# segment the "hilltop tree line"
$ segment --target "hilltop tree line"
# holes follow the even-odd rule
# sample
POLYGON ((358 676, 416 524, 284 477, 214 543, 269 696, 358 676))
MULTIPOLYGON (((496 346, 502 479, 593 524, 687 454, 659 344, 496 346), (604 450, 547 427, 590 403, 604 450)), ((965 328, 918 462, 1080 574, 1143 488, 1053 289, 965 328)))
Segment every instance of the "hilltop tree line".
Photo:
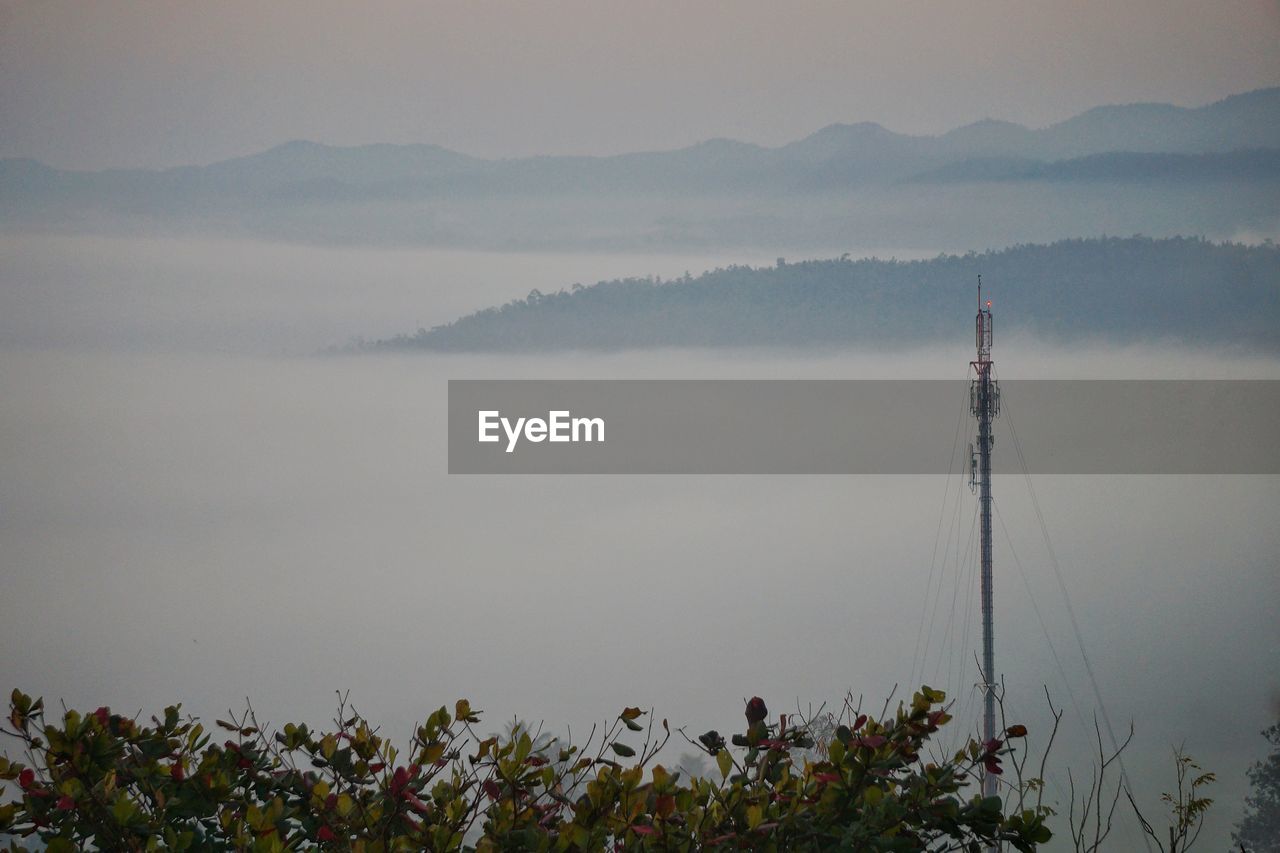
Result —
POLYGON ((1273 245, 1250 246, 1185 238, 1105 238, 1071 240, 917 261, 842 258, 777 264, 773 267, 732 266, 666 281, 652 277, 620 279, 545 294, 535 290, 526 298, 477 312, 449 324, 363 345, 372 350, 513 351, 671 347, 850 345, 923 342, 965 334, 967 318, 975 309, 975 285, 980 274, 994 303, 1000 332, 1021 331, 1047 341, 1102 340, 1121 343, 1163 341, 1276 349, 1280 344, 1280 249, 1273 245))

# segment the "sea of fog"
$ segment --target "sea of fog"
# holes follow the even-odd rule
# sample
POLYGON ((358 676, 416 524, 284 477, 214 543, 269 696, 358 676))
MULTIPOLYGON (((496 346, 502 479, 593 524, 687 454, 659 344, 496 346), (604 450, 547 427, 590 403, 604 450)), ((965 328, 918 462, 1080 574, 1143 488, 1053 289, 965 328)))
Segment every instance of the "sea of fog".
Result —
MULTIPOLYGON (((255 242, 4 237, 0 248, 0 684, 80 706, 152 711, 174 701, 210 717, 251 698, 261 720, 326 722, 339 689, 395 737, 436 706, 467 696, 495 731, 514 715, 579 735, 628 704, 649 707, 692 734, 740 726, 743 698, 759 693, 775 712, 860 694, 874 707, 913 677, 950 690, 960 716, 947 747, 976 722, 976 591, 966 550, 975 502, 957 477, 459 477, 446 474, 446 380, 460 378, 963 378, 970 356, 970 317, 957 318, 956 341, 913 351, 672 351, 534 356, 316 356, 320 347, 427 326, 529 292, 626 275, 674 276, 732 262, 771 263, 773 258, 506 254, 288 246, 255 242)), ((1220 776, 1205 848, 1222 847, 1241 809, 1247 766, 1267 748, 1259 733, 1279 712, 1280 477, 1033 477, 1032 482, 1106 710, 1117 733, 1136 728, 1126 768, 1150 813, 1173 782, 1172 747, 1180 745, 1220 776)), ((1011 720, 1026 722, 1036 745, 1048 734, 1044 687, 1066 713, 1050 764, 1048 798, 1066 810, 1067 770, 1088 776, 1095 698, 1024 479, 997 478, 996 651, 1011 720)), ((996 342, 1004 378, 1280 378, 1280 360, 1169 347, 1051 349, 1025 339, 996 342)), ((1133 819, 1122 813, 1119 849, 1134 849, 1133 819)), ((670 764, 693 750, 677 738, 668 748, 670 764)))
MULTIPOLYGON (((773 265, 777 257, 757 253, 648 254, 523 253, 424 248, 373 248, 354 246, 302 246, 262 241, 198 238, 186 239, 0 235, 0 345, 40 348, 65 347, 127 351, 169 350, 269 354, 308 354, 360 338, 375 339, 445 323, 476 310, 526 297, 532 289, 548 292, 629 276, 657 276, 670 279, 732 264, 773 265)), ((937 254, 927 250, 881 249, 879 255, 915 259, 937 254)), ((823 255, 838 258, 844 249, 823 255)))

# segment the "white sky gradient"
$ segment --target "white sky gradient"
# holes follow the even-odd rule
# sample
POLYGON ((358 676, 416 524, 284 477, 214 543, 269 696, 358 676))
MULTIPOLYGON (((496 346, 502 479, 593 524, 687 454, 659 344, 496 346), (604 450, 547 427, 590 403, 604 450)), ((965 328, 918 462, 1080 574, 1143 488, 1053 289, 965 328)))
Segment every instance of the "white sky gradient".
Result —
POLYGON ((775 146, 834 122, 875 121, 901 132, 936 133, 987 116, 1040 127, 1100 104, 1160 101, 1192 106, 1280 82, 1280 4, 1273 0, 1074 0, 971 0, 963 3, 908 0, 474 0, 343 2, 324 0, 220 1, 12 0, 0 4, 0 156, 29 156, 63 168, 152 167, 211 162, 300 138, 335 144, 430 142, 481 156, 581 153, 598 154, 678 147, 720 135, 775 146))

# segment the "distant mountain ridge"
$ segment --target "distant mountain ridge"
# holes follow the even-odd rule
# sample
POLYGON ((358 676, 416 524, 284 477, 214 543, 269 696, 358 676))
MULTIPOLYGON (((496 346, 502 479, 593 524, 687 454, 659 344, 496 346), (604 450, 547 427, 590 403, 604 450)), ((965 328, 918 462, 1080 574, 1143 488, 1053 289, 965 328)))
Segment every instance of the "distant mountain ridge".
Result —
POLYGON ((833 124, 790 143, 772 148, 721 138, 674 150, 591 156, 547 156, 487 160, 428 144, 339 147, 298 140, 220 163, 158 170, 65 171, 28 159, 0 160, 0 232, 208 235, 314 243, 425 245, 507 250, 639 251, 705 249, 828 250, 834 247, 922 246, 934 249, 1033 242, 1103 233, 1200 234, 1226 240, 1240 234, 1270 234, 1280 227, 1280 89, 1271 87, 1195 108, 1145 104, 1097 108, 1042 130, 986 119, 934 136, 901 135, 874 123, 833 124))
POLYGON ((1161 154, 1225 153, 1242 149, 1280 149, 1280 86, 1232 96, 1202 107, 1184 108, 1161 103, 1099 107, 1037 131, 1007 122, 985 119, 937 136, 914 136, 896 133, 874 123, 833 124, 776 149, 718 138, 680 149, 604 156, 543 156, 505 160, 480 159, 429 144, 340 147, 305 141, 291 141, 256 154, 205 165, 158 170, 65 171, 22 159, 0 160, 0 187, 10 199, 44 191, 109 194, 113 191, 163 191, 215 195, 236 194, 305 197, 308 185, 321 197, 348 195, 362 198, 436 192, 518 192, 661 188, 694 191, 743 189, 758 186, 803 191, 819 186, 893 182, 974 158, 1019 158, 1049 162, 1106 153, 1161 154))
POLYGON ((1267 148, 1195 154, 1111 152, 1052 162, 1016 157, 984 157, 962 160, 939 169, 919 174, 909 180, 917 183, 970 183, 1000 181, 1116 182, 1237 181, 1269 180, 1280 176, 1280 149, 1267 148))

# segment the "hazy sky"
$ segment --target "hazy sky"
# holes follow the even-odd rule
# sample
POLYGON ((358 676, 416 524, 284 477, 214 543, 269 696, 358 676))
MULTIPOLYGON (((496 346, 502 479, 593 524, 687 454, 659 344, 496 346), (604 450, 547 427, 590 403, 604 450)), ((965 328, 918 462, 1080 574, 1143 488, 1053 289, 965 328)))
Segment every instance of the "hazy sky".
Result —
POLYGON ((473 154, 602 153, 683 146, 716 135, 778 145, 830 123, 870 120, 904 132, 938 132, 986 115, 1041 126, 1099 104, 1154 100, 1191 106, 1280 82, 1280 4, 1273 0, 1077 0, 1051 3, 1040 0, 857 0, 479 0, 336 2, 326 0, 220 1, 10 0, 0 5, 0 156, 30 156, 64 167, 155 166, 209 162, 301 137, 331 143, 432 142, 473 154))

